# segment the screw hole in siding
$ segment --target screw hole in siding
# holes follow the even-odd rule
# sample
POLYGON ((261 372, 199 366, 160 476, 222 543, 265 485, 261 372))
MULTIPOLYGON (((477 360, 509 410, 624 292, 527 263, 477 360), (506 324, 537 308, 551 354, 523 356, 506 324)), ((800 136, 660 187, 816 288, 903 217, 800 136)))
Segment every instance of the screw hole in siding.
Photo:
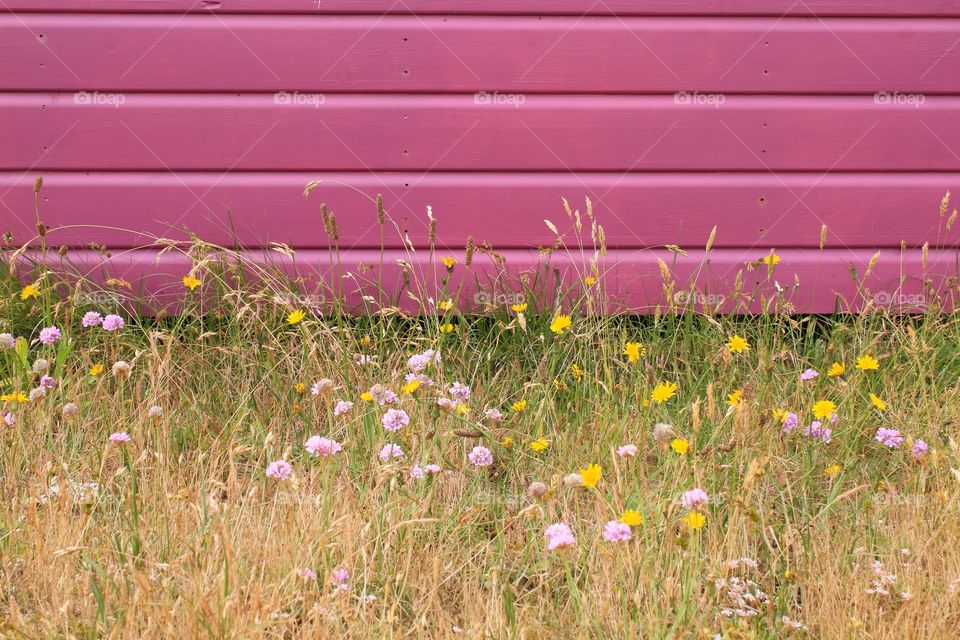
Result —
POLYGON ((409 70, 405 69, 402 71, 402 75, 405 76, 409 76, 409 70))
POLYGON ((758 203, 762 206, 766 204, 766 200, 765 196, 760 196, 758 200, 758 203))
POLYGON ((45 34, 41 33, 37 35, 38 39, 38 40, 43 41, 47 40, 45 34))
POLYGON ((763 75, 767 76, 768 74, 769 76, 769 71, 766 69, 763 70, 763 75))

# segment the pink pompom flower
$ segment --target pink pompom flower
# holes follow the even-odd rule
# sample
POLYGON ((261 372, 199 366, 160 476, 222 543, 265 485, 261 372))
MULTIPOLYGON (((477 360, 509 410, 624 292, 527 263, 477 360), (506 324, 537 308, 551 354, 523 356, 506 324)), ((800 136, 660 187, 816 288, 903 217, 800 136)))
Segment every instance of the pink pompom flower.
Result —
POLYGON ((895 449, 900 447, 904 440, 903 435, 897 430, 881 427, 876 431, 875 439, 880 442, 885 446, 895 449))
POLYGON ((60 329, 54 326, 44 328, 40 331, 39 338, 40 342, 46 345, 51 345, 59 341, 62 336, 60 329))
POLYGON ((618 455, 623 458, 630 457, 635 457, 638 453, 638 447, 634 444, 628 444, 618 447, 617 452, 618 455))
POLYGON ((120 330, 125 327, 125 322, 123 318, 116 314, 110 314, 103 318, 102 325, 103 329, 110 332, 120 330))
POLYGON ((481 467, 486 467, 492 465, 494 460, 492 453, 488 448, 481 446, 475 446, 468 455, 468 459, 474 466, 481 467))
POLYGON ((277 480, 287 480, 292 473, 292 467, 286 460, 276 460, 268 465, 266 471, 266 475, 277 480))
POLYGON ((315 435, 313 435, 305 442, 304 447, 308 452, 315 456, 326 457, 334 455, 342 450, 342 445, 335 440, 315 435))
POLYGON ((705 491, 699 488, 695 488, 683 493, 680 500, 683 507, 688 510, 697 510, 706 505, 709 501, 709 496, 705 491))
POLYGON ((570 527, 564 523, 560 522, 551 525, 544 530, 544 534, 547 539, 547 549, 551 551, 574 545, 576 543, 576 539, 570 527))
POLYGON ((84 314, 82 321, 82 326, 86 328, 94 327, 99 325, 103 323, 103 318, 101 314, 95 311, 89 311, 84 314))
POLYGON ((131 442, 131 436, 125 431, 112 433, 109 437, 109 441, 114 444, 121 445, 131 442))
POLYGON ((410 420, 408 415, 403 409, 388 409, 382 418, 382 426, 388 431, 395 432, 409 425, 410 420))
POLYGON ((631 528, 626 524, 615 520, 611 520, 604 526, 603 538, 609 542, 618 542, 631 540, 632 534, 631 528))

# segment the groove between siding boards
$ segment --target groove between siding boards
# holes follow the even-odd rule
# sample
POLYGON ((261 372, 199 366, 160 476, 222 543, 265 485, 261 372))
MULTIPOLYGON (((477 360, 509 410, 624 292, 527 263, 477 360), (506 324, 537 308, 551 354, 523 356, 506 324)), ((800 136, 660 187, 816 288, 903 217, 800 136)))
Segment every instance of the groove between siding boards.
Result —
POLYGON ((827 247, 871 248, 881 246, 956 246, 960 239, 960 224, 948 233, 937 209, 945 191, 960 192, 960 173, 916 174, 823 174, 709 173, 614 174, 418 173, 189 173, 77 173, 32 171, 28 173, 0 173, 0 232, 13 231, 16 244, 26 242, 35 234, 32 186, 36 174, 45 177, 40 206, 43 222, 52 228, 47 239, 53 245, 84 246, 94 242, 115 248, 137 246, 159 237, 188 241, 187 229, 205 240, 223 245, 262 246, 272 242, 296 244, 298 248, 324 248, 329 241, 318 221, 320 203, 326 202, 338 215, 343 248, 375 248, 381 240, 372 202, 380 192, 391 220, 384 233, 387 246, 399 247, 402 233, 422 247, 427 236, 426 206, 431 206, 438 221, 438 246, 461 251, 469 235, 498 249, 550 245, 554 238, 542 220, 551 219, 570 240, 575 231, 562 209, 561 197, 583 211, 584 197, 589 196, 610 248, 673 245, 700 249, 716 224, 716 248, 754 246, 758 257, 770 248, 819 247, 821 224, 828 226, 827 247), (309 199, 302 196, 306 183, 321 178, 309 199))

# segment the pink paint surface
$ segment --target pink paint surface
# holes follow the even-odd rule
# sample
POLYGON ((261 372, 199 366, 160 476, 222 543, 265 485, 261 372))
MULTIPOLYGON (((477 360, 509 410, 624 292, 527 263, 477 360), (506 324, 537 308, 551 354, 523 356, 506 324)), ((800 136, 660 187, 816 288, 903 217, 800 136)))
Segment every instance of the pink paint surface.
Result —
MULTIPOLYGON (((549 220, 575 245, 573 223, 563 211, 561 197, 582 211, 589 196, 610 248, 602 279, 616 306, 646 312, 665 302, 657 255, 676 265, 676 287, 699 286, 724 295, 728 310, 756 310, 763 296, 780 295, 799 311, 856 310, 881 292, 904 291, 950 302, 960 229, 938 211, 944 192, 960 190, 960 0, 837 0, 803 3, 775 0, 609 0, 601 4, 576 0, 406 0, 216 0, 7 0, 0 27, 0 232, 11 231, 19 245, 35 235, 32 183, 38 174, 45 178, 39 206, 52 244, 69 247, 68 261, 99 278, 122 277, 162 301, 191 267, 186 257, 142 248, 159 238, 186 241, 193 235, 218 244, 245 247, 254 262, 268 243, 283 243, 299 253, 286 271, 309 267, 319 282, 330 276, 319 203, 326 202, 337 213, 345 262, 357 268, 378 256, 381 237, 372 200, 381 193, 388 213, 386 249, 401 252, 405 236, 419 252, 405 257, 430 279, 437 276, 425 253, 429 205, 438 221, 437 245, 460 258, 468 236, 502 250, 506 271, 481 258, 465 282, 467 296, 483 281, 518 287, 521 273, 538 269, 537 247, 553 243, 549 220), (773 248, 783 259, 771 275, 747 268, 773 248), (867 281, 855 279, 878 250, 880 260, 867 281), (114 251, 110 261, 87 249, 94 242, 114 251), (307 199, 302 190, 312 180, 323 181, 307 199), (664 244, 683 247, 686 257, 663 251, 664 244), (738 271, 750 294, 734 291, 738 271), (702 251, 715 226, 713 251, 702 251)), ((567 278, 579 282, 589 255, 564 257, 567 278)), ((402 280, 390 269, 388 287, 396 294, 402 280)), ((360 306, 360 288, 347 294, 360 306)))

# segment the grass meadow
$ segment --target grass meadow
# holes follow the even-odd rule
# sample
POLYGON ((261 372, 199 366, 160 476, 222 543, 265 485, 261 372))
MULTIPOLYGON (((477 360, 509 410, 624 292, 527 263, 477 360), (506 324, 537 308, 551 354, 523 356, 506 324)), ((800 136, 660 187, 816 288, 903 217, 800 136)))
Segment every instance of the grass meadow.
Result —
MULTIPOLYGON (((416 295, 414 313, 394 304, 356 315, 331 302, 321 310, 305 304, 296 284, 262 266, 253 278, 237 279, 231 252, 201 243, 156 243, 193 259, 170 313, 150 315, 112 297, 123 284, 80 281, 50 269, 42 229, 31 254, 8 242, 0 292, 0 635, 12 638, 802 638, 924 638, 960 636, 960 451, 957 446, 960 405, 960 317, 933 309, 909 316, 869 307, 860 315, 798 316, 768 306, 763 313, 724 315, 671 308, 645 315, 603 315, 603 275, 587 269, 568 289, 478 311, 443 279, 438 290, 416 295)), ((448 278, 470 270, 470 256, 428 249, 448 278)), ((763 267, 776 274, 776 254, 761 254, 763 267)), ((594 244, 602 235, 592 218, 584 221, 594 244)), ((661 264, 665 289, 673 289, 670 264, 661 264)))

